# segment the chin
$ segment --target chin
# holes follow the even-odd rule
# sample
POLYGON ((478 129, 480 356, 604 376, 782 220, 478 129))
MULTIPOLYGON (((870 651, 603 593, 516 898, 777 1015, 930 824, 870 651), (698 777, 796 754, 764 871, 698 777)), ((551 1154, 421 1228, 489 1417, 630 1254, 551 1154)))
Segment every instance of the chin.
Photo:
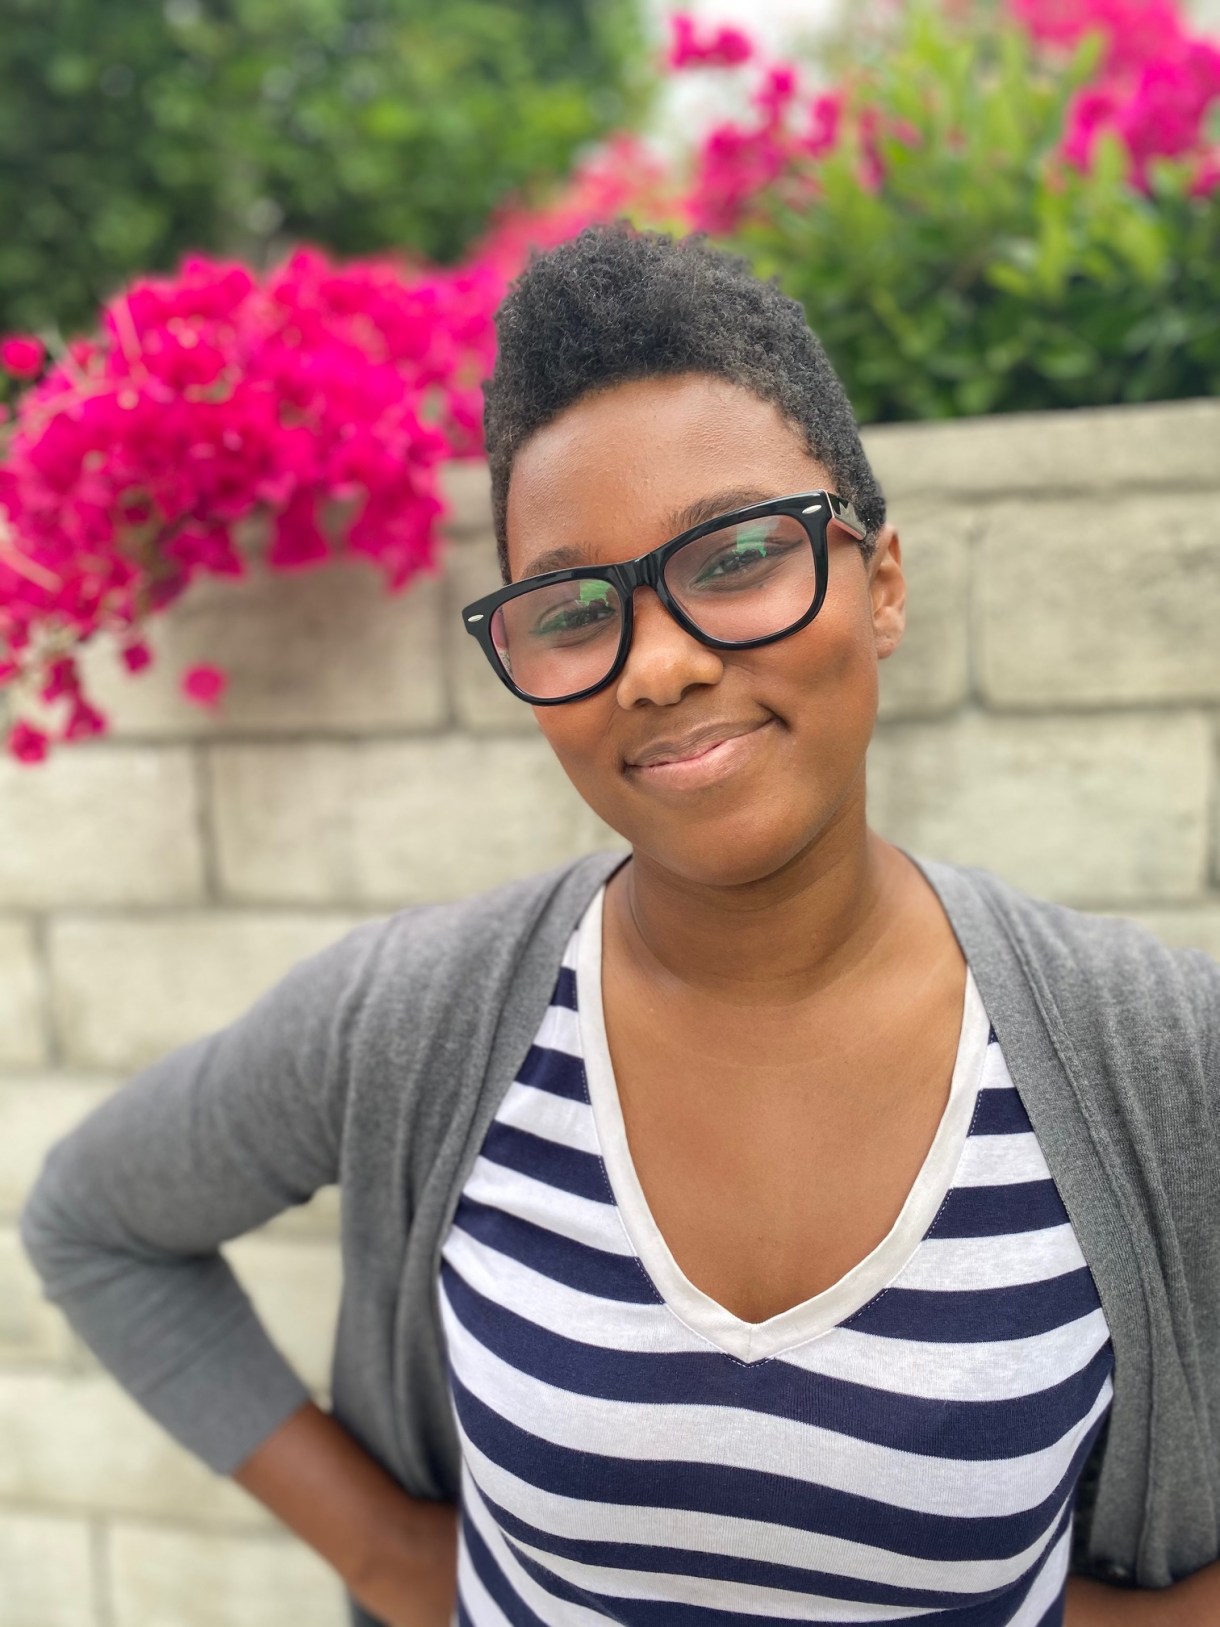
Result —
POLYGON ((623 832, 638 857, 696 886, 732 888, 755 885, 782 874, 815 845, 824 826, 810 805, 800 810, 803 816, 798 825, 793 819, 794 808, 764 810, 757 806, 718 818, 713 815, 683 825, 623 832))

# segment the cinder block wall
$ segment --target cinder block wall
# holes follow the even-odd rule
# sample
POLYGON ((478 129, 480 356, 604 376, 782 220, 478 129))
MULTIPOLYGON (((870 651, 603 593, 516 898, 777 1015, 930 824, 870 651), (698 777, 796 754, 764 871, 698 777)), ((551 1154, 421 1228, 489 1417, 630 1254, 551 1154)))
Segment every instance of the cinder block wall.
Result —
MULTIPOLYGON (((617 840, 578 802, 524 709, 496 686, 455 612, 497 580, 483 471, 468 467, 450 482, 455 514, 443 572, 391 599, 364 565, 194 589, 159 630, 157 667, 134 680, 91 656, 90 672, 117 725, 109 738, 64 750, 39 770, 0 762, 0 1627, 338 1627, 342 1617, 336 1580, 236 1487, 204 1471, 139 1414, 42 1300, 16 1237, 15 1216, 48 1144, 143 1063, 234 1016, 293 963, 361 920, 412 901, 458 896, 617 840), (216 718, 176 699, 177 673, 204 658, 231 669, 231 700, 216 718)), ((1220 538, 1220 402, 876 429, 866 436, 903 539, 910 589, 909 638, 883 671, 883 707, 869 768, 873 823, 920 854, 985 865, 1044 897, 1141 917, 1168 940, 1220 952, 1220 538)), ((323 1398, 338 1282, 334 1191, 230 1247, 232 1260, 283 1347, 323 1398)))

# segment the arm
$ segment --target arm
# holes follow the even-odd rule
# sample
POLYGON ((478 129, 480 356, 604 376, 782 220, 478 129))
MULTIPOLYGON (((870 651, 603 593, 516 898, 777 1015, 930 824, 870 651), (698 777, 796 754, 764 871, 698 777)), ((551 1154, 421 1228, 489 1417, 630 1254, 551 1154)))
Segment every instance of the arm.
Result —
POLYGON ((456 1599, 456 1515, 453 1506, 410 1497, 335 1419, 309 1401, 273 1433, 235 1472, 234 1479, 327 1561, 366 1610, 392 1627, 449 1627, 456 1599))
POLYGON ((218 1246, 337 1180, 352 1048, 386 923, 370 921, 295 967, 233 1024, 170 1053, 131 1080, 51 1148, 21 1214, 21 1237, 45 1290, 100 1361, 159 1424, 218 1473, 230 1472, 308 1399, 308 1390, 269 1338, 218 1246))
POLYGON ((1115 1588, 1077 1575, 1068 1579, 1064 1627, 1213 1627, 1220 1619, 1220 1565, 1219 1561, 1163 1590, 1115 1588))

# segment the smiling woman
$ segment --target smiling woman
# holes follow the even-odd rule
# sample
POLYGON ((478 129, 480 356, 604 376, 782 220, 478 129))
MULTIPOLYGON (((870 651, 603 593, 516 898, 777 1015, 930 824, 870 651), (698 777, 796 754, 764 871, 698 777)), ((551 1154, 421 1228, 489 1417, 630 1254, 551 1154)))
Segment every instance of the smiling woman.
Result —
POLYGON ((152 1414, 218 1472, 231 1474, 340 1570, 358 1623, 403 1627, 939 1620, 970 1627, 1213 1622, 1220 1607, 1220 1229, 1217 1225, 1220 970, 1199 952, 1167 950, 1137 925, 1041 902, 985 872, 919 858, 881 839, 867 823, 866 755, 876 720, 878 664, 899 649, 906 619, 902 551, 837 379, 795 303, 704 242, 600 227, 536 259, 506 299, 485 416, 502 580, 461 613, 499 678, 534 716, 579 795, 630 844, 460 903, 399 911, 302 963, 237 1022, 155 1063, 54 1148, 22 1220, 30 1256, 82 1337, 152 1414), (311 1403, 229 1275, 217 1245, 337 1178, 343 1190, 344 1291, 329 1415, 311 1403))

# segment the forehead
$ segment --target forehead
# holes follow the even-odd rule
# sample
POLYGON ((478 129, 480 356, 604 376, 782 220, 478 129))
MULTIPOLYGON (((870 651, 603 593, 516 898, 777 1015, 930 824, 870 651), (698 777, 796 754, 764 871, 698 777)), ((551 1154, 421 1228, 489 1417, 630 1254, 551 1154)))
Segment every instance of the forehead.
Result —
POLYGON ((800 434, 774 405, 733 384, 699 374, 620 384, 583 398, 531 437, 514 457, 506 514, 508 547, 514 577, 534 573, 533 561, 558 549, 570 549, 593 561, 629 557, 663 541, 681 526, 682 513, 712 494, 742 492, 768 497, 832 485, 828 472, 808 451, 800 434))

